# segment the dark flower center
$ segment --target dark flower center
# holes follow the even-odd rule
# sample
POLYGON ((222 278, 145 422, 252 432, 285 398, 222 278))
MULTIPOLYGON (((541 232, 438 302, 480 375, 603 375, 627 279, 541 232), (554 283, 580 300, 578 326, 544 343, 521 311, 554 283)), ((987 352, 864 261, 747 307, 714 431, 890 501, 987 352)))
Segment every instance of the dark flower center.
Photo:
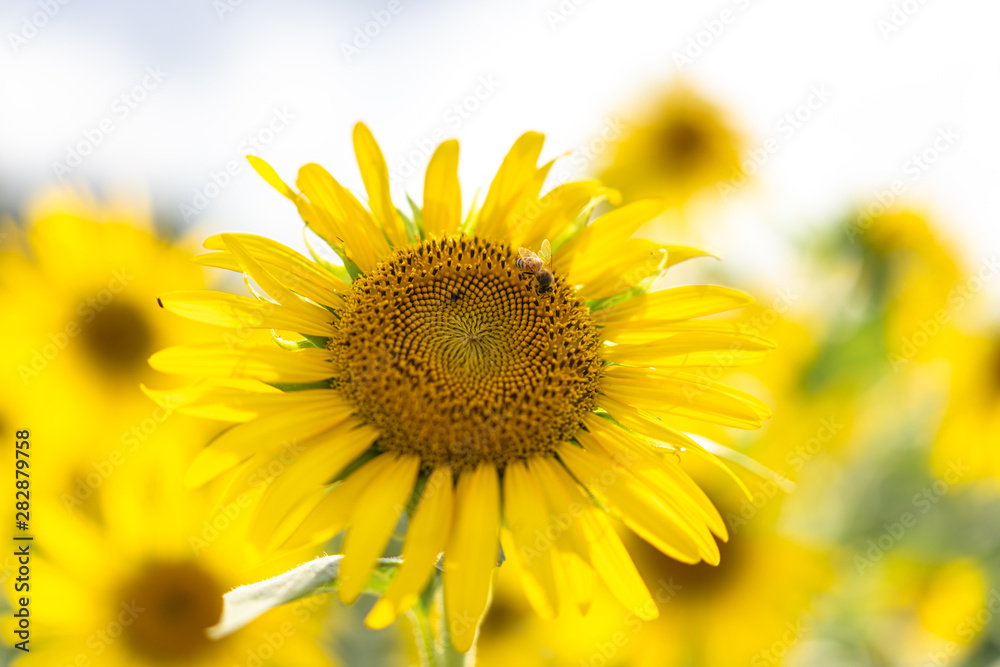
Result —
POLYGON ((184 661, 209 649, 212 643, 205 634, 205 629, 215 624, 221 616, 223 589, 213 577, 194 563, 172 563, 164 562, 151 564, 123 589, 120 621, 124 627, 124 636, 135 651, 150 659, 168 661, 184 661))
POLYGON ((152 350, 152 331, 145 317, 132 305, 113 301, 98 311, 92 321, 81 324, 81 338, 93 358, 102 368, 114 372, 126 372, 131 371, 144 362, 152 350))
POLYGON ((600 341, 586 307, 558 275, 550 292, 540 288, 537 277, 516 267, 516 255, 503 244, 463 237, 423 243, 400 251, 354 283, 330 346, 341 373, 333 383, 351 398, 366 421, 381 430, 380 448, 423 457, 426 466, 448 465, 460 470, 486 461, 501 465, 508 460, 546 453, 575 434, 584 414, 592 410, 601 368, 600 341))

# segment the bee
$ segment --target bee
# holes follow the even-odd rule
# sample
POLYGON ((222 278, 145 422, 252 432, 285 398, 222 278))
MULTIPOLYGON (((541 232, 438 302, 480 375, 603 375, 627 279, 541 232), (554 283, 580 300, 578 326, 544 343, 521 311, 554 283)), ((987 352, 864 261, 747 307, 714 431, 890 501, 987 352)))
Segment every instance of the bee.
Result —
POLYGON ((539 293, 548 293, 553 291, 554 276, 551 271, 551 245, 547 239, 542 242, 540 249, 537 254, 526 248, 520 247, 518 251, 519 257, 515 262, 518 268, 535 275, 538 283, 539 293))

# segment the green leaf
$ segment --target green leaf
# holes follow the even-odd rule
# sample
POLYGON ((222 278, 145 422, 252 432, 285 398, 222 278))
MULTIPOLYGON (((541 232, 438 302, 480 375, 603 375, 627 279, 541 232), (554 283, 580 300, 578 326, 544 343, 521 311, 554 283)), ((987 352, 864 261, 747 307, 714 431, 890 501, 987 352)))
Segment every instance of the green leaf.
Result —
MULTIPOLYGON (((336 591, 342 555, 336 555, 318 558, 277 576, 263 581, 238 587, 223 596, 223 611, 219 622, 205 631, 209 637, 218 640, 239 630, 272 608, 315 594, 332 592, 336 591)), ((402 562, 396 558, 381 558, 365 591, 382 594, 395 569, 402 562)))
POLYGON ((270 609, 312 594, 319 588, 335 582, 339 573, 342 555, 334 555, 315 559, 292 570, 263 581, 238 587, 223 596, 223 611, 219 622, 205 631, 210 638, 218 640, 237 631, 270 609))

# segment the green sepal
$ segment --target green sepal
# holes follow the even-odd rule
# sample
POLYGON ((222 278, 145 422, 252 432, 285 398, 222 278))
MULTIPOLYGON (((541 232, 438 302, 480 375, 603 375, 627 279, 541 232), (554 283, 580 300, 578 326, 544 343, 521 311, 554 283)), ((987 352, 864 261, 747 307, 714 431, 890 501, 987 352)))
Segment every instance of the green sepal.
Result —
POLYGON ((331 385, 329 380, 322 380, 320 381, 301 383, 278 383, 280 382, 265 383, 282 391, 287 392, 317 389, 329 389, 331 385))
POLYGON ((404 223, 408 238, 411 243, 417 242, 423 239, 424 235, 423 231, 422 212, 419 206, 418 206, 407 193, 407 200, 412 211, 412 217, 407 216, 402 210, 397 209, 404 223))
POLYGON ((304 338, 300 340, 290 340, 282 338, 276 331, 271 330, 272 337, 276 344, 283 349, 290 350, 298 350, 310 348, 318 348, 325 349, 329 341, 329 338, 305 334, 300 334, 304 338))
MULTIPOLYGON (((346 257, 344 248, 339 249, 331 245, 316 234, 317 238, 324 242, 329 248, 335 252, 344 264, 340 265, 334 263, 317 252, 305 231, 309 229, 308 226, 304 230, 303 237, 308 250, 313 260, 336 277, 349 284, 353 281, 355 275, 348 266, 349 261, 346 257)), ((359 275, 360 273, 358 267, 352 262, 349 263, 359 275)))

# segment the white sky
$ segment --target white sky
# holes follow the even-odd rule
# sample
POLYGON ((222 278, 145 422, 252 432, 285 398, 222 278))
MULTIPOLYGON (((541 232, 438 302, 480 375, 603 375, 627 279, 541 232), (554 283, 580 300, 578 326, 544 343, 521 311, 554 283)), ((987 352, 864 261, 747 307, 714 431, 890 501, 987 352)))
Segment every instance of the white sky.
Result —
MULTIPOLYGON (((67 147, 99 132, 103 118, 112 129, 68 177, 100 187, 147 187, 163 212, 173 215, 233 159, 241 169, 188 229, 196 238, 218 230, 255 231, 300 247, 300 225, 293 208, 250 171, 241 157, 246 136, 261 133, 278 113, 293 118, 259 151, 289 182, 304 162, 320 162, 349 187, 361 188, 351 149, 351 126, 363 118, 381 144, 391 168, 439 129, 462 140, 461 171, 466 205, 476 187, 485 187, 512 141, 527 128, 548 134, 545 158, 586 144, 613 117, 681 74, 673 57, 728 11, 702 52, 683 74, 728 110, 758 145, 775 135, 779 119, 807 100, 814 86, 824 86, 832 95, 766 162, 755 185, 723 213, 738 224, 712 248, 751 267, 770 268, 779 247, 754 240, 781 229, 800 235, 870 198, 897 178, 906 181, 906 199, 931 210, 948 235, 960 240, 971 263, 1000 249, 996 210, 1000 64, 1000 3, 983 0, 848 0, 831 4, 783 0, 724 0, 706 3, 653 0, 511 0, 501 3, 409 0, 325 3, 296 0, 182 0, 167 2, 4 0, 0 13, 0 202, 16 208, 30 189, 55 179, 53 162, 65 160, 67 147), (915 181, 906 170, 909 157, 931 147, 940 129, 949 128, 960 137, 915 181), (343 49, 374 13, 391 18, 361 51, 348 58, 343 49), (449 110, 476 91, 481 79, 495 83, 466 119, 449 110), (148 67, 167 73, 160 83, 150 77, 133 110, 119 100, 142 83, 148 67), (895 13, 906 21, 888 37, 878 27, 895 13), (59 11, 41 20, 47 2, 59 11), (36 34, 24 26, 35 14, 36 34), (219 17, 224 2, 237 6, 219 17)), ((403 188, 419 199, 425 157, 403 188)))

